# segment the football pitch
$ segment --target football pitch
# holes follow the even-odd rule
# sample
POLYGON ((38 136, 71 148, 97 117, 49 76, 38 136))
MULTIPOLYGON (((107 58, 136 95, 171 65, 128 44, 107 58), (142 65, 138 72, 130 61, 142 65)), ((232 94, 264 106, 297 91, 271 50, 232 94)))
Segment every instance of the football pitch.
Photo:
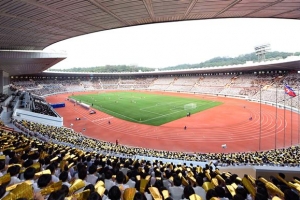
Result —
POLYGON ((222 103, 220 102, 197 99, 163 95, 133 92, 108 92, 110 93, 105 93, 81 95, 77 95, 70 97, 76 100, 89 105, 95 109, 106 113, 115 117, 129 121, 138 123, 158 126, 175 120, 181 118, 186 117, 187 113, 193 114, 219 105, 222 103))

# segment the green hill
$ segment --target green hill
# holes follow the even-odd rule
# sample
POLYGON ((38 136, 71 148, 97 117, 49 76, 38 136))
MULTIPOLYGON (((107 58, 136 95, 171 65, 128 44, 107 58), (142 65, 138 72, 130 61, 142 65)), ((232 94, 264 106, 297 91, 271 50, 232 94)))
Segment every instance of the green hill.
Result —
MULTIPOLYGON (((236 57, 216 57, 201 63, 195 64, 182 64, 158 69, 161 70, 173 70, 184 69, 197 68, 217 66, 222 66, 238 64, 243 64, 247 62, 245 61, 252 61, 256 62, 257 61, 257 57, 254 53, 250 53, 248 54, 240 55, 236 57)), ((105 72, 109 73, 118 72, 137 72, 141 71, 145 72, 150 71, 154 71, 155 69, 154 68, 150 68, 130 65, 131 66, 125 65, 105 65, 107 66, 85 67, 81 67, 66 69, 49 69, 49 71, 73 72, 96 72, 94 73, 101 72, 105 72)), ((276 59, 285 58, 289 56, 293 55, 293 53, 283 52, 273 51, 275 52, 267 52, 266 55, 266 59, 276 59)), ((296 52, 298 53, 294 53, 294 55, 300 56, 300 52, 296 52)))

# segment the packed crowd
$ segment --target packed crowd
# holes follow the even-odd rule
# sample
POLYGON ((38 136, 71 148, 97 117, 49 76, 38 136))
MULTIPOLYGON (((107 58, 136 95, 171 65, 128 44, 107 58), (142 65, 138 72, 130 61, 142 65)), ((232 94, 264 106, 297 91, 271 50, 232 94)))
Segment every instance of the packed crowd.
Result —
POLYGON ((34 96, 33 99, 33 107, 32 112, 33 112, 46 115, 57 117, 56 113, 53 110, 45 100, 34 96))
POLYGON ((10 86, 13 88, 15 89, 13 90, 22 90, 36 88, 38 87, 38 84, 34 81, 30 80, 28 81, 18 81, 16 82, 12 81, 10 86))
POLYGON ((76 80, 55 80, 57 79, 51 80, 47 79, 43 80, 37 80, 23 81, 13 80, 15 81, 10 84, 10 88, 12 92, 17 90, 24 91, 29 91, 33 94, 40 96, 43 96, 49 94, 65 92, 70 91, 79 91, 84 90, 84 85, 80 84, 80 81, 76 80))
POLYGON ((46 141, 50 140, 56 143, 78 148, 89 151, 94 151, 117 155, 125 155, 134 156, 136 155, 150 157, 162 158, 186 161, 213 162, 219 166, 246 166, 264 165, 273 166, 283 166, 298 167, 300 162, 300 147, 296 146, 284 149, 280 149, 258 152, 224 153, 189 153, 165 151, 127 146, 89 138, 66 127, 57 127, 26 121, 20 121, 14 120, 14 124, 21 130, 31 135, 32 136, 41 138, 46 141))
POLYGON ((299 186, 300 180, 296 177, 292 180, 286 180, 285 175, 281 173, 274 177, 261 177, 255 178, 246 174, 242 177, 230 172, 222 172, 210 163, 203 166, 181 163, 175 164, 171 162, 164 162, 159 159, 153 160, 125 158, 121 156, 114 156, 93 151, 84 151, 75 147, 39 140, 34 137, 14 131, 9 132, 0 130, 1 153, 0 158, 0 198, 4 200, 17 199, 46 199, 50 200, 71 199, 104 200, 108 199, 113 200, 213 200, 299 200, 299 186))

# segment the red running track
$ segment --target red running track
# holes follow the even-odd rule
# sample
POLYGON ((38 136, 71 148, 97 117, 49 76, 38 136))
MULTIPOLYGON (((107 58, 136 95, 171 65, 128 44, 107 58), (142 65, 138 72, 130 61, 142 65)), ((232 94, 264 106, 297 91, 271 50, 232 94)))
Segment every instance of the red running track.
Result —
MULTIPOLYGON (((120 144, 153 149, 173 151, 196 152, 201 152, 205 153, 212 152, 231 152, 268 150, 278 148, 288 147, 299 143, 299 115, 283 109, 277 109, 277 121, 276 118, 276 108, 268 105, 261 105, 261 115, 260 112, 260 104, 239 99, 201 95, 176 93, 156 92, 164 95, 168 95, 213 100, 222 102, 222 105, 194 114, 190 117, 185 117, 160 126, 152 126, 135 123, 116 118, 99 111, 95 114, 89 115, 88 111, 80 106, 74 106, 74 104, 66 100, 72 93, 61 94, 47 97, 47 102, 52 103, 65 102, 67 107, 55 109, 64 119, 64 126, 69 127, 72 122, 74 131, 81 132, 85 128, 84 134, 89 137, 107 141, 114 142, 118 139, 120 144), (226 144, 227 148, 223 149, 221 145, 226 144), (79 121, 74 120, 77 117, 81 117, 79 121), (109 120, 112 124, 107 124, 109 120), (248 119, 252 116, 252 120, 248 119), (183 129, 186 125, 186 130, 183 129)), ((76 92, 75 94, 91 93, 93 92, 76 92)))

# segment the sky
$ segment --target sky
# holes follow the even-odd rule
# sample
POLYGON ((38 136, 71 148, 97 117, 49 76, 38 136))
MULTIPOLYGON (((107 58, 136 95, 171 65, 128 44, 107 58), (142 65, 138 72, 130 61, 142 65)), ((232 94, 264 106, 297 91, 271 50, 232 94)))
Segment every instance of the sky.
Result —
POLYGON ((254 52, 254 47, 264 44, 270 44, 271 51, 296 52, 300 52, 300 41, 299 37, 300 29, 300 20, 266 19, 215 19, 211 20, 200 20, 142 25, 104 31, 71 38, 54 44, 44 49, 44 51, 57 52, 65 51, 68 57, 63 61, 55 65, 50 69, 66 69, 74 67, 90 67, 110 65, 134 65, 144 67, 159 68, 184 64, 193 64, 200 63, 215 57, 235 57, 240 55, 254 52))

